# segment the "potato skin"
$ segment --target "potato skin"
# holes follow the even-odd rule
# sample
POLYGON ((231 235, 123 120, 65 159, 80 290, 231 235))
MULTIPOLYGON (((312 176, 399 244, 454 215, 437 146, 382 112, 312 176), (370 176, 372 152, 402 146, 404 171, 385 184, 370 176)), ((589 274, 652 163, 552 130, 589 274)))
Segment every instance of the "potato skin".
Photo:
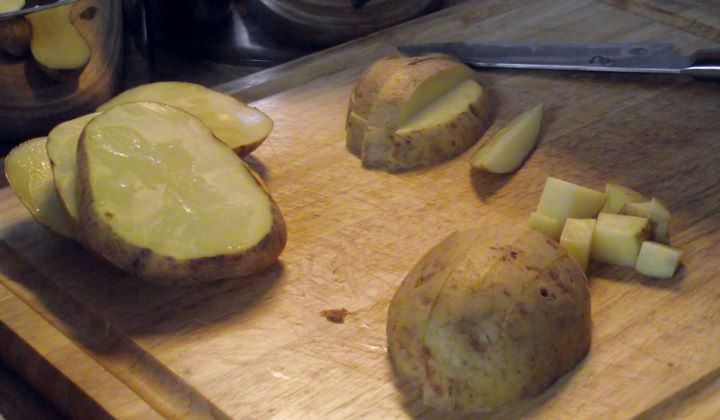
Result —
MULTIPOLYGON (((149 249, 129 242, 115 233, 111 227, 94 208, 94 198, 90 189, 90 182, 86 149, 78 146, 78 213, 79 217, 77 234, 80 241, 92 253, 105 259, 117 267, 141 278, 164 286, 187 286, 210 281, 253 274, 261 271, 275 262, 284 249, 287 239, 286 226, 279 208, 259 176, 244 162, 239 160, 253 176, 259 187, 263 189, 270 199, 273 223, 266 236, 253 247, 234 254, 228 254, 192 259, 182 259, 156 254, 149 249)), ((79 143, 85 142, 83 133, 79 143)))
POLYGON ((409 381, 422 395, 423 402, 438 409, 474 412, 493 410, 519 399, 536 395, 575 367, 588 351, 591 338, 590 300, 585 273, 555 242, 523 226, 501 224, 452 234, 423 257, 407 276, 393 298, 389 308, 387 331, 390 358, 399 377, 409 381))

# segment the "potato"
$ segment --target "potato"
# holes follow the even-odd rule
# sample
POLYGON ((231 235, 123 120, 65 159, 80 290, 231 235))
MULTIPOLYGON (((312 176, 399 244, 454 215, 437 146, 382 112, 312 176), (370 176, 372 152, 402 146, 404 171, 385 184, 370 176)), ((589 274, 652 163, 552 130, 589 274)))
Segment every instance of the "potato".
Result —
POLYGON ((118 267, 145 279, 168 285, 188 284, 256 273, 273 263, 284 248, 286 240, 285 224, 278 208, 258 176, 224 144, 217 140, 201 121, 188 113, 164 104, 142 102, 118 105, 93 119, 84 130, 77 149, 79 237, 86 246, 118 267))
POLYGON ((462 63, 443 55, 436 54, 422 57, 384 59, 376 63, 361 77, 353 91, 347 116, 346 126, 348 150, 360 156, 364 167, 381 168, 394 172, 430 165, 445 160, 462 152, 476 142, 487 124, 488 109, 486 92, 475 80, 475 73, 462 63))
POLYGON ((640 193, 627 187, 616 184, 608 183, 606 186, 607 199, 601 211, 604 213, 619 213, 626 203, 642 202, 650 200, 640 193))
POLYGON ((564 224, 567 218, 595 218, 604 204, 606 199, 606 194, 556 178, 548 177, 547 179, 536 211, 547 216, 554 218, 564 224))
POLYGON ((678 267, 682 256, 682 251, 659 243, 648 241, 642 243, 635 266, 635 270, 644 275, 651 277, 666 279, 672 278, 678 267))
POLYGON ((5 175, 11 188, 36 221, 51 231, 68 238, 74 238, 73 225, 69 216, 62 205, 54 184, 53 174, 46 150, 46 138, 42 137, 29 140, 13 148, 6 158, 5 163, 5 175))
POLYGON ((576 219, 571 218, 567 219, 560 238, 560 246, 585 270, 587 270, 591 250, 592 240, 596 224, 596 219, 576 219))
POLYGON ((141 101, 148 101, 166 104, 176 107, 193 115, 198 118, 212 131, 213 135, 233 149, 238 155, 243 156, 247 155, 260 146, 273 129, 273 120, 258 109, 248 106, 232 97, 196 84, 181 82, 157 82, 136 87, 120 94, 98 108, 98 111, 103 112, 119 104, 141 101))
POLYGON ((480 146, 471 159, 472 168, 480 169, 491 173, 504 174, 515 172, 523 164, 537 144, 541 127, 543 111, 543 105, 540 104, 516 117, 506 126, 496 133, 480 146))
POLYGON ((642 243, 649 237, 650 227, 648 219, 639 217, 606 213, 599 214, 592 239, 591 259, 598 261, 625 267, 635 267, 638 254, 642 243))
POLYGON ((442 410, 487 411, 539 393, 572 369, 588 353, 591 337, 590 301, 587 280, 582 269, 557 243, 532 230, 513 223, 497 224, 453 234, 436 246, 417 263, 402 283, 390 303, 387 328, 389 354, 397 375, 421 393, 423 403, 442 410))
POLYGON ((25 0, 2 0, 0 3, 0 13, 4 13, 13 12, 22 9, 25 5, 25 0))
POLYGON ((549 238, 555 240, 559 240, 564 226, 561 222, 556 219, 537 212, 532 212, 529 218, 528 225, 530 228, 542 233, 549 238))
POLYGON ((651 200, 642 202, 630 202, 625 204, 620 211, 620 214, 642 217, 649 219, 652 226, 652 236, 653 240, 663 243, 669 243, 669 226, 671 214, 664 204, 659 199, 653 198, 651 200))
POLYGON ((32 27, 32 36, 30 46, 31 52, 34 58, 40 66, 50 77, 60 80, 77 77, 85 67, 91 58, 90 49, 86 41, 72 23, 70 19, 72 4, 69 4, 27 14, 26 18, 32 27))
POLYGON ((63 206, 72 220, 73 224, 77 223, 78 216, 77 201, 77 164, 76 157, 77 145, 81 134, 87 123, 101 113, 92 113, 65 122, 58 125, 49 132, 47 143, 47 152, 52 168, 56 188, 63 206))

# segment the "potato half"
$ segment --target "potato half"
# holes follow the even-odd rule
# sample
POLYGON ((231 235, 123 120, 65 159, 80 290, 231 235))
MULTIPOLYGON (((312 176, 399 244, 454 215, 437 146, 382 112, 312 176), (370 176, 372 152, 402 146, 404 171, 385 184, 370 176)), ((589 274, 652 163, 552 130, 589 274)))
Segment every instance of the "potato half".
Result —
POLYGON ((69 239, 74 237, 71 219, 62 205, 54 184, 53 174, 46 150, 46 138, 42 137, 29 140, 13 148, 6 158, 5 163, 5 175, 12 189, 36 221, 50 230, 69 239))
POLYGON ((361 76, 354 89, 350 101, 346 124, 348 150, 361 158, 364 166, 371 168, 382 168, 394 172, 425 166, 445 160, 464 151, 478 140, 486 125, 488 112, 486 91, 475 81, 475 73, 465 65, 445 55, 434 54, 421 57, 400 57, 388 58, 378 61, 361 76))
POLYGON ((250 274, 265 268, 275 261, 285 246, 286 230, 281 213, 257 175, 225 145, 218 141, 201 121, 188 113, 168 105, 146 102, 117 105, 92 120, 83 131, 78 147, 78 182, 79 237, 84 244, 120 268, 146 279, 164 284, 188 284, 250 274))
POLYGON ((397 374, 411 383, 421 394, 424 403, 442 410, 485 411, 495 409, 521 398, 535 396, 572 369, 588 353, 591 337, 590 298, 584 270, 554 242, 533 230, 511 224, 501 224, 452 234, 423 257, 407 276, 391 301, 387 329, 389 353, 397 374))
POLYGON ((196 84, 181 82, 157 82, 136 87, 120 94, 98 108, 98 111, 102 112, 118 104, 145 101, 163 103, 176 107, 193 115, 201 120, 212 132, 216 137, 229 146, 240 156, 245 156, 257 148, 271 132, 273 127, 273 122, 266 114, 255 108, 246 105, 232 97, 196 84))

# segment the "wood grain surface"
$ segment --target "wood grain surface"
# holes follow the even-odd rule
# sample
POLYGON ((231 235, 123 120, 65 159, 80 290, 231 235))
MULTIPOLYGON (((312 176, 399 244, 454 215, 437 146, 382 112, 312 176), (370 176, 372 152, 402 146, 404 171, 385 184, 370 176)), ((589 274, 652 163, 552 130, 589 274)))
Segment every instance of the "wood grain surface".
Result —
MULTIPOLYGON (((386 356, 385 325, 388 300, 412 265, 433 245, 454 230, 494 223, 523 223, 536 204, 546 177, 551 175, 596 188, 615 181, 663 199, 673 212, 672 242, 685 250, 684 269, 671 281, 648 280, 626 269, 592 266, 593 344, 589 355, 578 368, 540 396, 483 418, 546 418, 553 419, 717 417, 720 363, 720 269, 715 262, 720 255, 720 172, 714 169, 720 152, 717 84, 665 77, 539 72, 483 71, 479 78, 491 93, 497 110, 493 130, 537 102, 545 102, 547 116, 540 146, 517 174, 505 177, 470 175, 467 153, 443 165, 398 175, 365 170, 344 147, 344 118, 351 85, 367 64, 392 50, 392 45, 414 40, 674 42, 684 51, 712 45, 712 40, 593 0, 488 1, 466 3, 372 37, 234 84, 237 93, 259 99, 255 105, 273 117, 276 127, 268 140, 249 160, 266 180, 288 223, 289 243, 279 262, 263 275, 223 281, 201 287, 169 289, 142 283, 91 257, 76 244, 51 235, 35 224, 8 189, 0 190, 1 283, 13 298, 34 311, 3 313, 0 319, 20 340, 34 347, 26 318, 35 316, 64 337, 51 364, 58 370, 69 368, 62 362, 80 349, 89 365, 101 366, 158 413, 175 397, 166 395, 172 388, 207 408, 197 415, 242 418, 448 418, 421 406, 394 378, 386 356), (87 344, 87 337, 108 337, 137 360, 87 344), (320 312, 344 308, 350 311, 343 324, 329 322, 320 312)), ((123 405, 106 396, 89 395, 103 408, 123 405)), ((33 361, 17 362, 21 370, 33 361)), ((170 416, 191 413, 175 410, 170 416)))
POLYGON ((71 11, 71 20, 82 36, 87 41, 91 51, 91 60, 77 79, 61 82, 50 79, 30 55, 19 59, 0 53, 0 143, 9 143, 18 142, 34 136, 43 135, 57 123, 91 111, 110 97, 118 87, 121 75, 122 53, 122 5, 120 0, 81 0, 73 5, 71 11))

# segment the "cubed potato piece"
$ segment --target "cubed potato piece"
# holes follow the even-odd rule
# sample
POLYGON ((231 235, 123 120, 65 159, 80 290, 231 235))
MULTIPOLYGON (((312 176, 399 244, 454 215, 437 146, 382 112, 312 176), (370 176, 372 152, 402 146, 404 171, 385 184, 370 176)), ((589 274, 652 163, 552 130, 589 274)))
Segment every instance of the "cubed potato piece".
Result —
POLYGON ((658 243, 650 241, 645 241, 642 244, 635 266, 636 271, 646 276, 664 279, 671 278, 678 268, 682 254, 681 250, 658 243))
POLYGON ((554 240, 558 240, 560 238, 563 228, 563 224, 555 218, 536 212, 532 212, 529 219, 529 227, 544 234, 547 237, 554 240))
POLYGON ((668 228, 671 216, 665 205, 656 198, 653 198, 649 201, 638 203, 626 203, 619 213, 635 216, 648 218, 652 225, 652 237, 656 242, 669 243, 669 235, 668 228))
POLYGON ((606 199, 606 194, 592 189, 581 186, 556 178, 548 177, 537 208, 537 212, 554 218, 564 224, 566 218, 593 218, 597 216, 606 199))
POLYGON ((498 174, 506 174, 516 171, 524 162, 532 151, 536 147, 540 132, 544 105, 540 104, 516 117, 506 126, 495 134, 476 151, 471 160, 471 165, 475 168, 498 174))
POLYGON ((648 219, 634 216, 601 213, 598 217, 592 241, 591 258, 594 260, 621 266, 634 267, 639 253, 642 242, 649 238, 650 226, 648 219))
POLYGON ((625 204, 629 203, 649 201, 647 197, 636 191, 624 186, 612 183, 608 183, 606 186, 607 199, 601 211, 603 213, 619 213, 625 204))
POLYGON ((593 236, 596 224, 596 219, 577 219, 571 218, 566 220, 560 240, 560 244, 577 263, 582 267, 584 271, 587 271, 593 236))

